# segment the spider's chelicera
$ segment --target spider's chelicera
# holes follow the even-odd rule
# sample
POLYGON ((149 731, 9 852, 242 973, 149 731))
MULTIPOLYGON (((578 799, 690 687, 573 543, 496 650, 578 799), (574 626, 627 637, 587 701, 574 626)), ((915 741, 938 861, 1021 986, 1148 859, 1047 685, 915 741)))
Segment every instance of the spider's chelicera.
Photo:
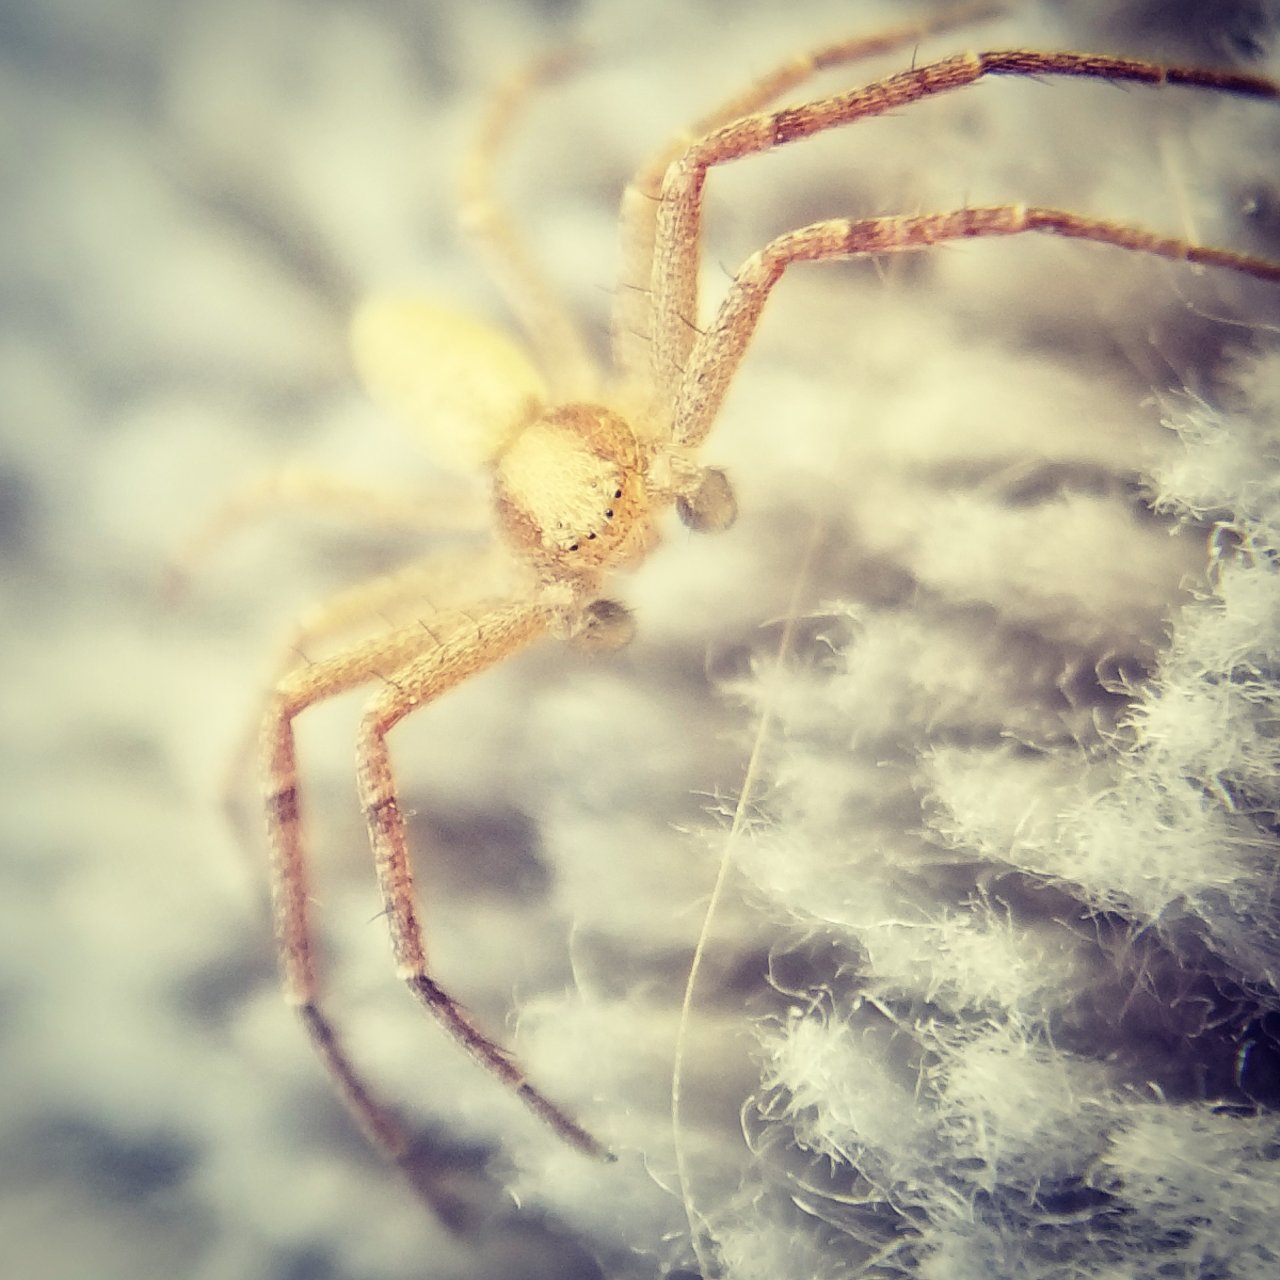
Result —
POLYGON ((261 735, 276 922, 285 988, 349 1107, 375 1144, 401 1161, 410 1147, 407 1130, 366 1084, 323 1009, 315 965, 295 753, 294 720, 305 708, 363 683, 375 687, 358 730, 358 780, 400 976, 447 1030, 571 1144, 599 1156, 603 1145, 538 1090, 429 973, 421 937, 404 822, 387 747, 387 734, 402 718, 547 634, 605 649, 625 643, 633 628, 627 611, 602 593, 612 571, 636 563, 652 548, 670 506, 695 530, 723 530, 735 517, 733 493, 723 472, 704 467, 698 456, 770 291, 791 264, 921 250, 940 241, 1041 231, 1280 281, 1280 264, 1061 210, 1010 205, 906 216, 822 221, 782 235, 744 262, 714 317, 700 323, 697 292, 702 191, 711 168, 997 75, 1083 78, 1154 85, 1175 84, 1263 99, 1280 95, 1268 79, 1229 71, 1163 67, 1126 58, 1019 50, 956 56, 802 105, 770 109, 779 97, 820 70, 915 43, 925 32, 973 15, 973 6, 896 32, 825 46, 783 64, 654 153, 626 189, 621 208, 622 270, 613 316, 613 366, 606 376, 595 368, 573 320, 555 301, 491 193, 493 160, 530 89, 559 71, 562 59, 546 59, 497 94, 463 176, 463 219, 520 319, 533 355, 490 327, 413 298, 376 298, 360 308, 352 328, 356 366, 374 398, 418 425, 441 458, 492 475, 494 540, 482 553, 439 555, 339 596, 302 620, 288 640, 290 659, 267 700, 261 735), (376 621, 374 633, 326 658, 298 661, 320 642, 376 621))

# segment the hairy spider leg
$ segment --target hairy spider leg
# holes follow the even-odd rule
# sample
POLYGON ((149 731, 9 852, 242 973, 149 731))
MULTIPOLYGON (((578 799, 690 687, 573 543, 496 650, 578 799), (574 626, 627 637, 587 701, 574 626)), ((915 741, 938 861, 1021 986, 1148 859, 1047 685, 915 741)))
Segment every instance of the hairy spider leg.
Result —
POLYGON ((1280 262, 1233 251, 1197 245, 1178 238, 1161 236, 1126 224, 1082 217, 1071 212, 1047 208, 1008 205, 962 209, 945 213, 852 220, 827 220, 784 234, 750 257, 738 272, 712 323, 699 336, 690 357, 690 367, 701 375, 684 378, 674 407, 673 436, 678 443, 696 447, 710 431, 732 378, 748 346, 769 293, 792 263, 807 261, 837 260, 924 249, 950 240, 1040 232, 1103 243, 1167 259, 1231 270, 1280 283, 1280 262))
POLYGON ((292 668, 277 681, 261 722, 261 744, 266 785, 265 808, 270 851, 272 901, 282 980, 286 998, 297 1008, 318 1053, 352 1112, 375 1144, 397 1159, 404 1155, 409 1141, 403 1127, 371 1094, 350 1059, 321 1004, 312 929, 309 916, 309 880, 304 845, 293 720, 308 707, 380 676, 387 679, 432 640, 420 627, 379 635, 342 655, 292 668))
POLYGON ((483 1034, 463 1007, 430 977, 421 936, 403 814, 399 802, 385 736, 401 719, 483 669, 526 647, 550 628, 553 616, 543 604, 490 603, 482 613, 451 615, 438 643, 405 666, 373 697, 360 724, 357 740, 357 776, 399 975, 416 997, 485 1068, 520 1096, 527 1106, 567 1142, 591 1156, 602 1157, 607 1153, 597 1140, 534 1087, 508 1053, 483 1034))
POLYGON ((194 573, 220 546, 244 528, 285 509, 302 509, 397 529, 430 532, 450 532, 481 528, 489 507, 481 494, 449 491, 428 496, 399 494, 353 483, 329 473, 287 466, 256 475, 215 509, 201 526, 184 541, 172 558, 166 572, 165 591, 170 596, 181 594, 194 573))
MULTIPOLYGON (((434 554, 334 594, 300 614, 280 642, 269 685, 273 686, 297 665, 312 662, 316 647, 363 624, 375 623, 375 629, 383 632, 413 620, 418 622, 442 608, 446 600, 466 598, 476 583, 499 582, 493 575, 500 567, 491 549, 468 553, 454 551, 434 554)), ((230 826, 249 839, 242 826, 240 806, 258 750, 261 734, 261 713, 254 714, 229 761, 219 795, 230 826)))
MULTIPOLYGON (((824 71, 907 47, 930 35, 998 14, 1004 7, 988 0, 958 5, 890 30, 825 43, 787 59, 717 105, 690 126, 671 136, 646 159, 624 190, 620 212, 620 272, 611 325, 615 370, 622 385, 633 390, 651 387, 652 301, 651 293, 658 207, 667 170, 696 140, 751 113, 761 111, 783 94, 824 71)), ((688 327, 697 323, 692 311, 682 319, 688 327)))
MULTIPOLYGON (((702 193, 709 169, 716 166, 972 84, 987 75, 1072 76, 1155 85, 1175 84, 1268 99, 1280 96, 1280 84, 1252 74, 1163 65, 1125 58, 1067 52, 1048 53, 1012 50, 959 55, 906 71, 861 88, 794 107, 746 116, 695 141, 668 169, 659 203, 653 266, 652 365, 657 395, 666 402, 676 402, 690 367, 701 377, 705 367, 689 363, 698 335, 698 274, 702 193)), ((1118 227, 1081 218, 1078 226, 1118 227)), ((1147 235, 1134 227, 1134 235, 1147 235)))
POLYGON ((333 657, 293 668, 276 683, 263 719, 262 738, 276 936, 286 997, 297 1007, 314 1046, 348 1106, 370 1139, 394 1160, 403 1161, 409 1144, 405 1128, 372 1093, 322 1006, 312 930, 293 721, 308 707, 380 677, 386 683, 362 720, 358 753, 360 786, 399 971, 415 995, 485 1068, 518 1092, 529 1107, 565 1139, 591 1154, 603 1154, 600 1144, 522 1077, 501 1047, 483 1034, 462 1007, 428 976, 403 824, 384 736, 406 714, 535 640, 551 626, 552 613, 539 603, 518 605, 488 600, 472 611, 449 610, 418 624, 381 633, 333 657))
POLYGON ((429 626, 428 619, 463 600, 490 595, 510 584, 510 564, 490 546, 469 550, 452 549, 431 554, 371 580, 352 585, 300 614, 282 646, 281 675, 300 661, 307 661, 314 646, 364 623, 375 622, 381 632, 407 623, 429 626))

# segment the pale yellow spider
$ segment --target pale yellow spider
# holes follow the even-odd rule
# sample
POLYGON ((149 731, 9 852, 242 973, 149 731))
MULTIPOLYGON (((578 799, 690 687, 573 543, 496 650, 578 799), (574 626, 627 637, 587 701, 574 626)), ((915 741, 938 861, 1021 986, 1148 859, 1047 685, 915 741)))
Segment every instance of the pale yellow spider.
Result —
POLYGON ((378 298, 361 307, 352 326, 356 366, 374 398, 421 426, 444 459, 491 474, 493 540, 484 553, 433 558, 345 594, 302 620, 289 643, 297 654, 359 622, 379 623, 374 635, 330 657, 293 663, 271 690, 261 725, 275 920, 286 992, 352 1112, 378 1148, 404 1163, 408 1132, 367 1086, 321 1004, 308 911, 308 878, 295 755, 294 720, 308 707, 364 683, 376 687, 358 727, 358 780, 398 971, 415 996, 478 1061, 512 1089, 563 1138, 590 1155, 604 1155, 603 1146, 537 1088, 429 972, 421 936, 405 823, 387 745, 387 733, 407 715, 546 635, 609 650, 625 643, 633 630, 629 612, 603 594, 612 571, 633 565, 656 544, 669 506, 694 530, 724 530, 736 515, 730 482, 698 457, 771 290, 791 263, 915 251, 946 240, 1043 231, 1280 281, 1280 264, 1053 209, 1008 205, 911 216, 821 221, 778 237, 743 263, 714 317, 700 317, 697 290, 702 192, 710 168, 998 75, 1086 78, 1151 85, 1174 84, 1274 99, 1278 85, 1248 74, 1162 66, 1116 57, 1018 50, 961 55, 908 70, 868 86, 775 111, 769 105, 819 70, 911 44, 924 32, 974 14, 972 8, 894 32, 828 45, 786 62, 655 152, 625 190, 621 206, 622 276, 614 301, 612 369, 597 370, 570 316, 556 304, 491 195, 492 161, 531 87, 559 71, 563 59, 549 59, 506 86, 496 98, 465 170, 462 217, 466 228, 486 252, 529 340, 535 358, 493 328, 412 298, 378 298))

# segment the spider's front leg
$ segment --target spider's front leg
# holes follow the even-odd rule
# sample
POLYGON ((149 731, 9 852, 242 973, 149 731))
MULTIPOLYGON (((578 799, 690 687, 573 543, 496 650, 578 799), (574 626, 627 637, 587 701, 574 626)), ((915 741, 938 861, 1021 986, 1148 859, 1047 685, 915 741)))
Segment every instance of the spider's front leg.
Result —
POLYGON ((309 873, 305 851, 297 767, 294 719, 306 709, 379 676, 385 677, 412 659, 427 641, 420 627, 381 634, 334 657, 294 667, 281 676, 267 701, 261 728, 266 823, 271 857, 272 904, 282 983, 286 999, 297 1008, 314 1047, 351 1112, 372 1142, 394 1161, 403 1161, 411 1141, 401 1123, 375 1098, 348 1055, 321 1002, 310 913, 309 873))
POLYGON ((672 436, 681 445, 699 445, 710 430, 733 377, 747 349, 768 296, 788 268, 797 263, 827 261, 919 251, 948 241, 1039 232, 1088 241, 1171 260, 1229 270, 1280 284, 1280 262, 1240 252, 1195 244, 1121 223, 1089 218, 1064 210, 1015 205, 964 208, 944 213, 861 219, 835 219, 809 225, 775 238, 740 267, 713 321, 697 336, 674 404, 672 436))
MULTIPOLYGON (((651 384, 651 345, 654 340, 654 309, 682 317, 690 339, 697 326, 698 225, 696 217, 682 247, 681 259, 663 273, 671 290, 665 300, 652 290, 656 254, 669 252, 658 242, 658 217, 666 171, 693 142, 741 118, 760 111, 818 73, 919 43, 926 36, 1002 13, 1000 0, 970 0, 917 16, 902 26, 823 44, 786 59, 704 115, 688 129, 672 137, 650 155, 625 189, 620 214, 622 271, 611 324, 615 364, 623 383, 644 388, 651 384)), ((671 380, 657 399, 668 405, 676 387, 671 380)))
POLYGON ((594 1138, 531 1084, 506 1051, 481 1032, 465 1009, 429 975, 419 921, 405 827, 386 740, 387 733, 405 716, 481 669, 494 664, 532 642, 552 625, 553 615, 542 605, 511 604, 492 608, 472 618, 458 613, 441 620, 440 640, 410 664, 395 673, 369 705, 362 720, 357 743, 358 781, 399 974, 422 1004, 477 1061, 521 1097, 531 1109, 569 1143, 588 1154, 603 1158, 607 1152, 594 1138))
MULTIPOLYGON (((404 1165, 411 1145, 407 1131, 368 1086, 322 1006, 309 911, 308 874, 297 776, 294 720, 305 708, 377 678, 386 682, 362 720, 358 746, 359 780, 398 966, 409 987, 446 1029, 565 1139, 590 1154, 604 1154, 599 1144, 529 1083, 503 1050, 477 1028, 465 1010, 427 974, 406 837, 386 744, 386 734, 403 717, 460 682, 526 646, 553 626, 556 613, 535 601, 520 604, 489 602, 473 613, 451 610, 432 614, 426 621, 380 634, 330 658, 295 667, 280 678, 269 701, 263 727, 266 815, 272 855, 273 901, 282 976, 287 998, 297 1007, 315 1049, 351 1112, 371 1141, 392 1160, 404 1165)), ((582 610, 569 636, 589 643, 598 628, 599 603, 582 610)), ((422 1189, 440 1207, 433 1187, 422 1189)))
MULTIPOLYGON (((1263 100, 1280 98, 1279 83, 1251 73, 1195 67, 1169 66, 1133 59, 1068 51, 1044 52, 1017 49, 958 55, 909 70, 853 90, 792 107, 755 113, 723 124, 691 143, 666 171, 655 215, 650 297, 646 314, 653 343, 651 365, 654 381, 665 404, 689 397, 689 384, 711 373, 713 381, 724 383, 734 370, 726 365, 710 371, 694 348, 707 349, 698 320, 698 274, 704 187, 712 168, 963 88, 987 77, 1073 77, 1112 83, 1181 86, 1263 100)), ((968 221, 968 229, 959 229, 968 211, 919 218, 842 220, 854 245, 848 251, 831 249, 832 231, 807 228, 777 241, 766 250, 782 267, 792 260, 847 257, 919 247, 959 235, 1011 234, 1026 230, 1041 230, 1109 243, 1166 257, 1205 262, 1270 279, 1274 264, 1248 255, 1224 252, 1118 223, 1110 223, 1057 209, 1029 210, 1029 221, 1011 204, 994 210, 1000 216, 968 221), (874 223, 876 229, 864 235, 861 229, 874 223)), ((695 444, 711 423, 707 412, 686 410, 674 433, 677 444, 695 444)), ((719 390, 698 399, 718 403, 719 390)))

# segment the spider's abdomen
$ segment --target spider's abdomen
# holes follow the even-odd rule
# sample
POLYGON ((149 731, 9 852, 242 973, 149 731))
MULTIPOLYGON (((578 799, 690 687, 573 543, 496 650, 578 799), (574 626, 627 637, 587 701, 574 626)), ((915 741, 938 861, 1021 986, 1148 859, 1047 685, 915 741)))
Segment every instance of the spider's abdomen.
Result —
POLYGON ((648 546, 646 498, 639 446, 634 433, 622 417, 601 405, 571 404, 553 409, 519 432, 496 460, 495 495, 499 520, 516 550, 542 566, 563 573, 598 570, 630 560, 648 546))

